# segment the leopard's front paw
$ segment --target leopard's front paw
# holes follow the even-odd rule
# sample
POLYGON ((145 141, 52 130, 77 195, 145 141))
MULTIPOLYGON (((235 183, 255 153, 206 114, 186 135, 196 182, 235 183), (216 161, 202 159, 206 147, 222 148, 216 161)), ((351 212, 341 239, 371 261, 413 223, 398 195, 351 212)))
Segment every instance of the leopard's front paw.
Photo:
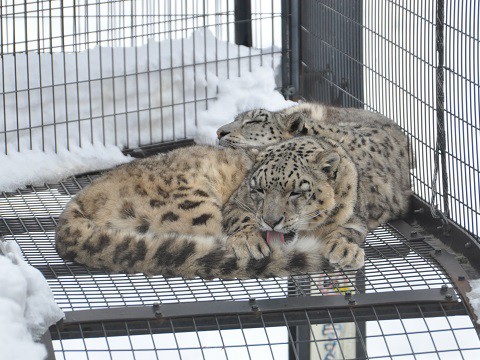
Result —
POLYGON ((365 256, 364 250, 356 243, 350 242, 346 239, 342 237, 328 239, 323 250, 323 255, 328 259, 332 266, 343 269, 351 269, 355 270, 363 267, 365 256))
POLYGON ((270 249, 265 241, 259 233, 253 232, 242 232, 240 231, 228 237, 226 242, 227 250, 233 251, 236 257, 240 259, 243 258, 247 258, 262 259, 270 255, 270 249))

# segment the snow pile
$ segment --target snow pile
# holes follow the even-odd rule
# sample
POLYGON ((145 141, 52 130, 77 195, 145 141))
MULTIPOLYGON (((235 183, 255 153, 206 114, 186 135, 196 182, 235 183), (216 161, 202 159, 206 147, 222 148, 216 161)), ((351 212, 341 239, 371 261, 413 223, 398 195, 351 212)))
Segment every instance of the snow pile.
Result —
POLYGON ((82 173, 94 170, 101 170, 110 168, 116 165, 130 161, 133 158, 123 155, 119 148, 112 145, 103 146, 99 144, 94 145, 86 144, 80 148, 76 146, 70 149, 59 149, 58 153, 27 150, 20 152, 15 152, 8 155, 0 154, 0 164, 1 168, 0 179, 0 191, 12 192, 19 188, 28 184, 37 185, 56 182, 68 176, 82 173))
POLYGON ((480 279, 475 279, 477 280, 470 280, 469 282, 472 288, 471 292, 467 293, 470 303, 474 310, 476 315, 477 315, 477 323, 480 324, 480 279))
POLYGON ((206 111, 199 113, 198 119, 199 125, 196 130, 196 134, 188 134, 194 137, 197 143, 214 143, 216 139, 216 131, 220 126, 225 124, 234 120, 235 116, 242 112, 257 108, 264 108, 271 111, 277 111, 296 104, 294 102, 285 100, 281 94, 275 90, 274 72, 271 68, 259 67, 253 71, 245 74, 241 77, 228 80, 219 86, 217 99, 211 107, 206 111))
POLYGON ((42 359, 47 355, 44 346, 33 341, 39 339, 47 331, 49 326, 63 318, 63 313, 55 303, 52 292, 42 274, 37 270, 24 262, 20 249, 15 241, 0 242, 0 257, 0 339, 2 358, 9 359, 42 359))
POLYGON ((215 131, 219 126, 233 120, 236 113, 257 107, 263 107, 275 110, 289 105, 275 89, 275 70, 280 63, 280 55, 265 51, 243 47, 216 39, 210 31, 198 30, 186 39, 151 41, 144 45, 136 47, 97 47, 78 53, 36 53, 5 55, 0 62, 0 90, 3 94, 0 103, 5 110, 0 113, 0 149, 8 148, 8 155, 0 155, 0 166, 2 173, 0 180, 0 191, 11 191, 29 184, 38 184, 48 181, 57 181, 71 174, 102 169, 131 160, 122 155, 119 149, 187 137, 210 143, 215 142, 215 131), (217 90, 220 98, 216 102, 217 90))

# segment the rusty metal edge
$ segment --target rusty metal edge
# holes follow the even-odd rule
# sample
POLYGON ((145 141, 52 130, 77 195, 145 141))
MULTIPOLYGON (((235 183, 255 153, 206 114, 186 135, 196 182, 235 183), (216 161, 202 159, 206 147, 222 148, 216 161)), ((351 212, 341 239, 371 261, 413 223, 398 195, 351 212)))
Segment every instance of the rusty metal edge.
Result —
POLYGON ((470 265, 480 274, 480 243, 469 233, 464 229, 450 220, 444 224, 441 219, 436 219, 431 216, 431 212, 429 206, 426 202, 415 195, 416 196, 412 196, 411 208, 412 210, 406 220, 407 223, 415 222, 429 234, 433 235, 454 252, 461 254, 468 260, 470 265))
MULTIPOLYGON (((468 265, 478 273, 480 270, 480 244, 464 229, 450 220, 446 223, 432 217, 429 206, 426 202, 417 196, 413 196, 410 216, 405 220, 394 221, 389 224, 401 234, 409 241, 413 241, 425 238, 416 232, 410 223, 416 223, 428 233, 438 239, 450 250, 461 255, 464 259, 468 261, 468 265)), ((478 318, 466 294, 472 290, 469 281, 470 277, 465 268, 458 260, 455 255, 445 249, 438 248, 431 252, 432 256, 446 272, 458 293, 467 310, 478 335, 480 336, 480 326, 477 322, 478 318)))
POLYGON ((457 260, 454 255, 447 251, 441 249, 437 249, 431 252, 432 257, 439 263, 449 276, 459 294, 467 309, 477 332, 480 337, 480 326, 477 322, 478 318, 466 294, 472 290, 469 280, 469 276, 465 270, 457 260))

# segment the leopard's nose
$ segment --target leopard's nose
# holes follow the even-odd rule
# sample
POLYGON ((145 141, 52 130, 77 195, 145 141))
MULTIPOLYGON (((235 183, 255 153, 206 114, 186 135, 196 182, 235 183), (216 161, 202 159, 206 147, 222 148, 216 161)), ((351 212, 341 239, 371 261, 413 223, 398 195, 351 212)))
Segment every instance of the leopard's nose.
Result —
POLYGON ((283 214, 280 218, 274 218, 266 217, 268 218, 263 218, 263 220, 273 231, 277 225, 281 224, 284 219, 284 218, 283 214))
POLYGON ((219 129, 218 131, 217 129, 217 138, 220 139, 225 136, 229 134, 230 132, 223 130, 219 129))

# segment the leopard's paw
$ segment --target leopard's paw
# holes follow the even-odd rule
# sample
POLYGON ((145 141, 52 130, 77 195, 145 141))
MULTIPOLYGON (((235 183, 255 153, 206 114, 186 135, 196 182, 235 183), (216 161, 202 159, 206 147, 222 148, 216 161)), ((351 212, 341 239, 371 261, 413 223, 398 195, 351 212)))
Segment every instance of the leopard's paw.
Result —
POLYGON ((363 267, 365 259, 365 254, 363 249, 356 243, 348 241, 347 238, 339 237, 327 240, 322 254, 327 258, 332 266, 339 268, 348 270, 351 269, 355 270, 363 267))
POLYGON ((270 255, 270 249, 265 241, 260 234, 256 233, 248 232, 249 233, 242 232, 238 232, 228 237, 226 242, 227 250, 233 251, 236 257, 240 259, 243 258, 247 258, 262 259, 270 255))

